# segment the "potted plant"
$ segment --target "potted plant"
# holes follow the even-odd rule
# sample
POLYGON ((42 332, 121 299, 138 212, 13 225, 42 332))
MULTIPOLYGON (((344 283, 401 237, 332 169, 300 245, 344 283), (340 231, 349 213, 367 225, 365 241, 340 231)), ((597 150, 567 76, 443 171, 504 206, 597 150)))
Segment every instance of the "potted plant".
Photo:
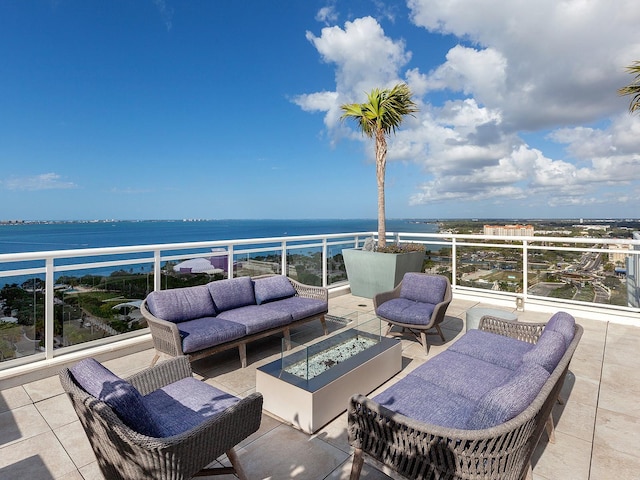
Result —
POLYGON ((345 104, 341 106, 343 113, 341 119, 351 118, 356 121, 362 133, 368 137, 375 139, 375 149, 378 209, 378 245, 376 251, 349 249, 342 250, 352 294, 370 298, 377 293, 394 288, 404 275, 404 271, 391 270, 391 262, 400 267, 410 262, 412 264, 404 268, 414 268, 406 271, 420 271, 425 250, 422 246, 422 256, 419 263, 415 260, 408 262, 396 259, 403 256, 418 257, 417 252, 405 252, 385 253, 386 246, 385 179, 387 147, 387 136, 396 132, 406 115, 410 115, 418 111, 416 104, 412 100, 412 94, 407 84, 401 83, 390 89, 382 89, 375 88, 368 94, 366 103, 345 104), (366 281, 366 285, 360 285, 360 280, 366 281), (391 284, 391 288, 385 287, 391 284))

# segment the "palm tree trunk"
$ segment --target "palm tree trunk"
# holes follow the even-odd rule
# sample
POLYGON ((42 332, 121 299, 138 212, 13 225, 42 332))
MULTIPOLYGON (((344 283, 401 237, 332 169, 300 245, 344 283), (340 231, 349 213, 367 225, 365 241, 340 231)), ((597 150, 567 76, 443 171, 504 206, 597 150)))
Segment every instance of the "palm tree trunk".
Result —
POLYGON ((382 247, 386 246, 386 225, 385 221, 386 217, 385 212, 385 176, 386 164, 387 144, 385 135, 383 129, 378 129, 376 132, 376 145, 375 149, 376 161, 377 188, 378 198, 378 246, 382 247))

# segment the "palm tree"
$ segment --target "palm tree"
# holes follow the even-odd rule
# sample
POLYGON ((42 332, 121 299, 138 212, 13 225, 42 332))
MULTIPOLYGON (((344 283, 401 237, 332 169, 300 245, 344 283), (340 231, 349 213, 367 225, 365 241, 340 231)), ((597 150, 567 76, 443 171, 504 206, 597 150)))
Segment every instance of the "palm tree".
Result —
POLYGON ((633 65, 627 67, 626 69, 628 73, 635 74, 635 77, 632 83, 618 90, 618 95, 633 95, 629 108, 629 111, 632 113, 637 110, 640 110, 640 61, 636 61, 633 65))
POLYGON ((370 138, 375 138, 375 148, 378 200, 378 245, 383 248, 386 244, 385 204, 385 195, 384 191, 387 149, 387 137, 399 127, 403 120, 404 116, 418 111, 416 104, 411 100, 412 94, 407 84, 401 83, 390 89, 381 90, 376 88, 370 92, 366 103, 358 104, 345 104, 340 107, 344 113, 340 119, 352 118, 357 122, 363 134, 370 138))

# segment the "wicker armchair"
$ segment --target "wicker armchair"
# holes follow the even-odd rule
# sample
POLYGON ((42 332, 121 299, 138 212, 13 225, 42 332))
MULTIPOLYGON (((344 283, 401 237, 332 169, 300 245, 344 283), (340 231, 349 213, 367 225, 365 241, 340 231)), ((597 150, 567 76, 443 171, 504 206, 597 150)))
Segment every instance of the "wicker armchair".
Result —
MULTIPOLYGON (((393 411, 362 395, 356 395, 351 398, 348 410, 348 428, 349 442, 355 449, 351 475, 351 480, 358 480, 366 455, 399 473, 403 478, 433 480, 439 479, 456 480, 482 479, 487 480, 519 480, 531 478, 531 458, 542 432, 549 427, 549 420, 553 406, 557 400, 569 367, 570 361, 582 335, 582 327, 576 324, 573 338, 560 361, 530 406, 514 418, 502 424, 480 430, 468 430, 449 428, 418 421, 393 411)), ((533 324, 507 321, 493 317, 482 317, 479 329, 536 344, 546 324, 533 324)))
POLYGON ((394 325, 410 331, 423 346, 428 354, 427 334, 432 334, 428 331, 434 327, 444 343, 445 339, 439 324, 444 320, 446 311, 452 299, 451 285, 447 277, 422 273, 406 273, 402 280, 394 290, 375 295, 373 301, 376 314, 382 321, 388 322, 387 336, 394 325))
MULTIPOLYGON (((228 395, 235 403, 218 413, 206 417, 203 421, 181 433, 166 437, 155 437, 143 434, 129 427, 105 401, 100 400, 80 387, 71 370, 65 368, 58 376, 74 407, 97 458, 98 464, 105 478, 112 480, 155 479, 189 479, 195 476, 225 473, 234 473, 241 479, 245 478, 234 449, 236 445, 258 429, 261 421, 262 397, 258 392, 243 399, 236 399, 228 395), (225 452, 233 467, 207 469, 207 467, 225 452)), ((163 388, 192 377, 191 367, 187 357, 178 357, 147 369, 126 380, 143 396, 157 392, 167 398, 163 388)), ((222 392, 199 381, 198 393, 208 397, 209 401, 203 403, 202 410, 212 407, 212 398, 219 397, 222 392), (211 390, 210 394, 206 391, 207 387, 211 390)), ((188 389, 182 387, 179 383, 181 392, 178 400, 193 397, 188 389)), ((182 418, 177 418, 176 425, 183 428, 182 418)))

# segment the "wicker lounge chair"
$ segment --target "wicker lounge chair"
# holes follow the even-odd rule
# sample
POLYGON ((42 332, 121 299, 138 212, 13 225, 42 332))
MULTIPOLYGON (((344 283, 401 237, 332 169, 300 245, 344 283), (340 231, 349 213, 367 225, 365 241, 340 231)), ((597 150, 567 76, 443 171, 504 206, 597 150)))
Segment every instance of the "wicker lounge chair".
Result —
POLYGON ((105 478, 112 480, 155 479, 189 479, 197 475, 235 474, 241 479, 245 478, 234 449, 236 445, 258 429, 261 421, 262 395, 254 393, 243 399, 236 398, 192 377, 191 367, 187 357, 182 356, 166 361, 130 377, 128 382, 118 378, 92 359, 85 360, 70 369, 63 369, 59 375, 62 385, 70 398, 97 458, 98 464, 105 478), (233 467, 206 468, 225 452, 233 467), (90 390, 99 389, 98 398, 79 386, 81 380, 90 390), (131 423, 137 423, 136 428, 131 428, 131 423), (140 407, 140 397, 145 407, 140 407), (148 407, 157 407, 155 412, 148 407))
POLYGON ((406 273, 399 285, 393 290, 375 295, 373 300, 376 313, 381 320, 388 322, 387 335, 395 325, 408 330, 416 336, 428 354, 427 334, 436 333, 427 331, 435 328, 444 343, 445 339, 439 324, 444 320, 446 310, 452 299, 451 285, 447 277, 422 273, 406 273))

